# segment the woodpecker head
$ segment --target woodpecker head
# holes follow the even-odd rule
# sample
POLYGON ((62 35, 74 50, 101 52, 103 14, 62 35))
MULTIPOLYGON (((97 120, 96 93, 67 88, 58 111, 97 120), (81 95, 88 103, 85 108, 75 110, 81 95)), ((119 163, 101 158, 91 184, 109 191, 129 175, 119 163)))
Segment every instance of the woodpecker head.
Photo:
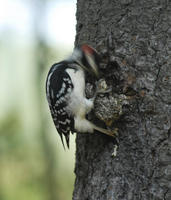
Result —
POLYGON ((100 57, 97 51, 93 48, 92 47, 85 44, 80 47, 81 48, 76 48, 73 53, 72 55, 72 59, 79 64, 81 68, 82 68, 86 71, 90 73, 94 76, 99 77, 99 63, 100 57))

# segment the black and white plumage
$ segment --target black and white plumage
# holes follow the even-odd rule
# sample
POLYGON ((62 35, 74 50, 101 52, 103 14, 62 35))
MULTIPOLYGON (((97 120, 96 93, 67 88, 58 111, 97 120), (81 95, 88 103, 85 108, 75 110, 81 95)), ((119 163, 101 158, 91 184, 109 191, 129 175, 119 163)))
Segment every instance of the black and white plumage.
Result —
POLYGON ((96 98, 88 99, 85 96, 85 72, 91 73, 96 79, 99 75, 98 66, 98 55, 96 51, 91 47, 87 45, 84 45, 80 48, 75 49, 71 57, 67 60, 54 64, 51 68, 48 74, 46 82, 46 93, 49 106, 54 123, 63 143, 63 135, 65 136, 67 145, 69 148, 69 137, 70 133, 79 132, 93 132, 95 129, 99 131, 108 135, 112 136, 111 132, 105 129, 98 127, 89 121, 85 118, 87 113, 90 112, 94 105, 94 99, 96 98))

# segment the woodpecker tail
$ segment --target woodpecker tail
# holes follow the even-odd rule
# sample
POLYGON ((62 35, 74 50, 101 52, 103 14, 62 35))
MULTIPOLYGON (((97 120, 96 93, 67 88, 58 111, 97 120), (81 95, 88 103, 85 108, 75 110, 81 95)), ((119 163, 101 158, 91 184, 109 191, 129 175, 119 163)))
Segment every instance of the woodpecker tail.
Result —
MULTIPOLYGON (((69 134, 65 135, 64 136, 65 136, 65 140, 68 148, 69 150, 69 134)), ((65 151, 65 146, 64 142, 63 137, 63 134, 59 134, 63 145, 65 151)))

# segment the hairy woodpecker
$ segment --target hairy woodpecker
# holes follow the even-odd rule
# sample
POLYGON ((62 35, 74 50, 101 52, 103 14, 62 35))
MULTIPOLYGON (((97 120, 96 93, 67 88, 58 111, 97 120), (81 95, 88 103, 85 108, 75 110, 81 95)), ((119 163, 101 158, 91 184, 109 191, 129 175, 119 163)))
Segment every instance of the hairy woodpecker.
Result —
POLYGON ((109 130, 98 127, 94 124, 86 119, 86 114, 90 112, 94 105, 94 100, 96 95, 99 91, 96 91, 95 95, 92 99, 87 99, 85 95, 85 76, 87 72, 97 78, 99 78, 98 59, 98 54, 96 50, 91 47, 87 45, 84 45, 80 48, 76 48, 70 58, 55 64, 51 67, 47 77, 46 84, 46 94, 49 106, 54 123, 59 134, 61 138, 64 147, 63 139, 63 135, 65 136, 66 142, 69 149, 69 137, 70 133, 79 132, 93 132, 94 129, 108 135, 113 136, 113 133, 109 130))

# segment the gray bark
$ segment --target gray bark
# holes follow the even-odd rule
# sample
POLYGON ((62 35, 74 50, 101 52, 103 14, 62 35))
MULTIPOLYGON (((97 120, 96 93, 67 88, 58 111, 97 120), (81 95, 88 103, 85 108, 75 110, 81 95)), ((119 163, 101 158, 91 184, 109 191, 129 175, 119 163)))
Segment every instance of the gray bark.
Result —
MULTIPOLYGON (((98 133, 94 134, 77 134, 76 145, 76 163, 75 172, 76 176, 75 187, 72 200, 171 200, 171 55, 171 0, 112 0, 78 0, 77 5, 77 28, 76 45, 87 43, 101 51, 107 47, 106 43, 102 42, 100 48, 98 44, 108 38, 110 33, 112 34, 111 38, 113 42, 108 51, 111 57, 116 60, 120 66, 119 70, 112 64, 106 67, 105 76, 108 80, 108 84, 112 85, 113 91, 109 98, 98 97, 98 102, 108 101, 115 93, 124 94, 129 98, 124 115, 120 120, 112 123, 112 128, 117 126, 119 129, 119 134, 116 140, 98 133), (112 156, 115 143, 117 143, 118 147, 116 156, 112 156), (117 75, 118 83, 115 78, 117 75)), ((107 115, 111 105, 105 102, 106 107, 103 114, 107 115)), ((100 110, 100 106, 96 105, 96 114, 100 110)))

